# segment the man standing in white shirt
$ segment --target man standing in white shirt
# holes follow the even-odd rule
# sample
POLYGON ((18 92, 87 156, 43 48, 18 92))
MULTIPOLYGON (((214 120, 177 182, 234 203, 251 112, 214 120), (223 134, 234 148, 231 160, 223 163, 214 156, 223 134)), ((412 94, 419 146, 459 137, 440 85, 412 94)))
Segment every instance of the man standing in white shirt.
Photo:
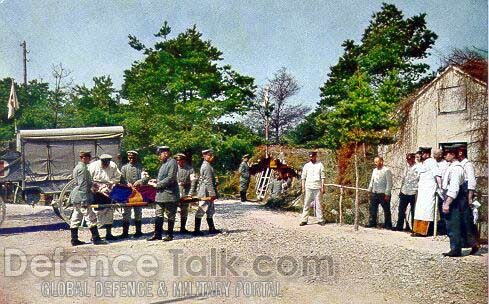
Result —
POLYGON ((451 164, 447 170, 446 179, 444 179, 442 187, 446 198, 443 203, 442 211, 445 215, 446 226, 450 242, 450 251, 443 254, 444 256, 455 257, 460 257, 462 248, 462 229, 463 207, 466 203, 466 197, 463 190, 464 178, 464 173, 463 168, 458 161, 456 157, 457 153, 457 146, 445 146, 446 156, 446 160, 451 164))
POLYGON ((433 154, 433 156, 437 163, 439 171, 439 174, 442 178, 443 180, 443 177, 450 164, 444 158, 443 154, 443 150, 437 148, 433 154))
POLYGON ((325 221, 323 216, 321 203, 322 201, 322 195, 324 192, 324 182, 325 178, 324 167, 322 163, 317 161, 317 151, 312 151, 308 153, 310 161, 304 165, 301 176, 302 186, 302 193, 304 193, 304 206, 300 226, 307 225, 308 217, 310 209, 313 205, 315 215, 319 220, 319 225, 325 225, 325 221))
POLYGON ((392 228, 390 204, 392 185, 392 174, 389 168, 384 166, 383 157, 378 156, 373 159, 375 167, 373 170, 368 189, 370 196, 370 208, 369 206, 370 216, 367 227, 377 227, 377 222, 378 206, 379 204, 383 207, 385 221, 384 226, 387 230, 392 228))
POLYGON ((466 204, 463 205, 463 215, 462 228, 461 232, 464 243, 464 247, 472 247, 470 254, 475 254, 479 249, 479 245, 477 239, 477 228, 474 223, 473 213, 472 208, 473 208, 472 204, 476 187, 476 182, 475 169, 472 162, 467 159, 467 151, 466 146, 459 146, 457 153, 457 157, 460 163, 464 170, 464 182, 463 189, 466 194, 466 204))
MULTIPOLYGON (((121 173, 116 164, 111 160, 113 156, 106 154, 102 154, 99 158, 100 160, 93 162, 88 165, 88 169, 91 175, 93 181, 98 187, 98 191, 94 194, 96 204, 112 203, 108 196, 112 187, 120 182, 121 177, 121 173)), ((95 210, 99 226, 106 228, 106 240, 114 240, 118 237, 113 236, 111 232, 113 221, 113 214, 114 210, 111 208, 104 208, 101 210, 95 210)))
MULTIPOLYGON (((444 154, 442 149, 436 149, 433 154, 433 158, 436 160, 438 168, 438 175, 439 175, 441 179, 441 183, 443 183, 443 180, 446 172, 450 164, 450 163, 445 160, 444 158, 444 154)), ((438 225, 438 234, 446 234, 446 230, 445 232, 446 227, 444 218, 444 214, 442 210, 443 197, 440 196, 441 191, 437 189, 438 203, 438 211, 440 224, 436 224, 438 225)))
POLYGON ((393 228, 393 230, 402 231, 404 227, 404 223, 406 216, 406 210, 408 205, 410 205, 410 215, 411 228, 414 220, 414 212, 416 197, 417 190, 418 186, 417 185, 419 176, 416 170, 415 157, 415 153, 408 153, 406 156, 406 161, 408 165, 405 170, 403 179, 399 195, 399 200, 398 219, 396 227, 393 228))

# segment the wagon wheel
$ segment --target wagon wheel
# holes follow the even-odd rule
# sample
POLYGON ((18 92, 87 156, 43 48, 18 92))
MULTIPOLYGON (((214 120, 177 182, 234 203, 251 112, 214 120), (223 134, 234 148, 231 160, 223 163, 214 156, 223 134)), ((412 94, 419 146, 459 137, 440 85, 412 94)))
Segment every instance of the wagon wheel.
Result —
POLYGON ((21 187, 19 185, 15 187, 13 202, 15 204, 26 204, 26 202, 23 195, 23 191, 21 187))
POLYGON ((23 191, 21 185, 16 183, 13 183, 6 185, 6 188, 5 195, 1 197, 3 198, 4 202, 12 204, 26 204, 26 203, 23 196, 23 191))
POLYGON ((58 197, 56 194, 53 198, 53 209, 57 216, 58 216, 67 223, 70 223, 71 216, 73 212, 73 206, 69 202, 69 196, 71 191, 72 191, 76 184, 76 180, 72 180, 66 184, 63 188, 58 197))
POLYGON ((6 214, 6 205, 2 198, 0 196, 0 226, 1 226, 5 218, 6 214))

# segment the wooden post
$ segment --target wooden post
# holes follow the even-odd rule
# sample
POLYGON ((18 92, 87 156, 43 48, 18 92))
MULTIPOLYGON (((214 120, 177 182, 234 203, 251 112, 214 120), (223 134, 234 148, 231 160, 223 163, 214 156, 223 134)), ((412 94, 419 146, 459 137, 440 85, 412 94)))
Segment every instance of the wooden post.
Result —
POLYGON ((342 186, 340 186, 340 191, 339 208, 339 219, 340 225, 343 225, 343 222, 342 207, 343 193, 344 191, 342 186))
POLYGON ((437 227, 438 209, 438 196, 439 195, 435 194, 435 202, 434 215, 434 219, 433 223, 434 227, 433 234, 435 236, 437 236, 437 227))
POLYGON ((266 153, 265 157, 268 158, 269 156, 269 117, 270 113, 268 113, 269 101, 269 86, 265 87, 264 98, 263 103, 265 114, 265 120, 264 124, 265 130, 265 139, 266 149, 265 153, 266 153))
POLYGON ((358 168, 357 149, 357 142, 355 142, 354 158, 355 172, 355 210, 354 223, 354 227, 355 231, 358 231, 358 222, 359 210, 358 191, 359 178, 358 175, 358 168))
POLYGON ((27 51, 26 44, 25 40, 24 42, 19 45, 22 47, 23 55, 23 69, 24 87, 28 86, 27 85, 27 53, 29 53, 29 51, 27 51))

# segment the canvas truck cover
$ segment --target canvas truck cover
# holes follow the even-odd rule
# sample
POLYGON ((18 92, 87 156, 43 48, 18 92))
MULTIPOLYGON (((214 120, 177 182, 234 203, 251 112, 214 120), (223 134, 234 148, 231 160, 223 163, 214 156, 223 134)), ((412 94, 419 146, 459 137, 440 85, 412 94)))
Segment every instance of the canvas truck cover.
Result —
POLYGON ((28 184, 35 184, 52 181, 53 182, 67 180, 71 178, 72 171, 79 159, 79 150, 90 150, 94 159, 104 153, 112 155, 115 162, 119 162, 117 158, 120 152, 121 146, 121 139, 123 135, 123 127, 119 126, 111 127, 98 127, 76 128, 31 130, 20 130, 17 134, 17 149, 21 152, 23 165, 24 181, 28 184))

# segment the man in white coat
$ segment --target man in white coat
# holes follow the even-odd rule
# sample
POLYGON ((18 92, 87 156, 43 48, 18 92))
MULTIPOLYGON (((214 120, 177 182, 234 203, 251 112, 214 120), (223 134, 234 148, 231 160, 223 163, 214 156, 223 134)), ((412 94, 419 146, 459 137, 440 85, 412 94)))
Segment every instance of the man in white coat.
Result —
POLYGON ((421 162, 417 168, 419 174, 417 199, 415 205, 413 236, 423 235, 424 236, 428 235, 428 230, 433 226, 435 205, 435 197, 437 189, 441 189, 441 179, 437 163, 435 159, 431 158, 431 147, 420 147, 422 164, 421 162))
POLYGON ((309 154, 310 161, 304 165, 301 176, 302 184, 302 193, 304 193, 304 206, 300 226, 307 225, 308 218, 311 207, 314 208, 315 215, 319 220, 319 225, 324 225, 325 221, 323 216, 321 203, 322 201, 322 195, 324 192, 324 182, 325 178, 324 167, 322 163, 317 161, 317 152, 312 150, 309 154))
MULTIPOLYGON (((108 195, 113 186, 119 183, 121 178, 121 173, 115 162, 111 161, 112 156, 107 154, 101 154, 98 161, 93 162, 88 165, 88 169, 94 183, 97 183, 98 190, 95 194, 95 203, 112 203, 108 195)), ((114 210, 111 208, 104 208, 101 210, 95 210, 98 222, 100 227, 104 227, 106 230, 106 240, 113 240, 117 239, 111 232, 113 221, 113 216, 114 210)))

